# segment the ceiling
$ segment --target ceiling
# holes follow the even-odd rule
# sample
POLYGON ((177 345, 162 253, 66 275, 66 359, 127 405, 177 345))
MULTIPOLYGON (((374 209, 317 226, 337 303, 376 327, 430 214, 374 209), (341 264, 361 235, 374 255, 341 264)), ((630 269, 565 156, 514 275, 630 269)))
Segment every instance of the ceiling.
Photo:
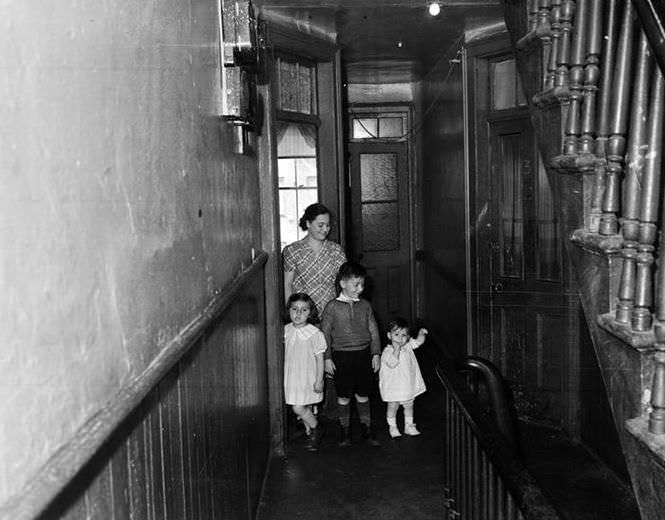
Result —
POLYGON ((503 16, 499 0, 438 0, 442 10, 438 16, 430 16, 427 9, 428 0, 254 0, 263 16, 274 21, 304 29, 308 32, 336 41, 342 49, 342 59, 348 83, 391 83, 409 81, 422 77, 458 40, 466 32, 494 30, 503 24, 503 16))

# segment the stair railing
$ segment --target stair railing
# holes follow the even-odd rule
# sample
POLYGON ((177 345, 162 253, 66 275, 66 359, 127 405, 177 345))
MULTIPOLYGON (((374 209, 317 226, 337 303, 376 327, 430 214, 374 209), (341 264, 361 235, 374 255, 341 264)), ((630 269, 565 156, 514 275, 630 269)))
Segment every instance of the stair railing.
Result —
POLYGON ((610 313, 601 317, 601 324, 639 348, 654 348, 654 375, 649 426, 651 433, 665 434, 665 245, 665 227, 660 217, 664 202, 661 195, 663 128, 665 117, 665 4, 651 0, 554 0, 529 6, 529 27, 543 42, 543 48, 548 48, 547 65, 542 78, 543 91, 553 90, 565 109, 560 155, 552 160, 553 165, 585 172, 591 155, 593 160, 591 191, 586 203, 584 225, 587 233, 621 240, 622 269, 615 301, 610 302, 610 313))
POLYGON ((496 424, 489 418, 460 376, 453 368, 454 364, 449 360, 437 366, 436 374, 442 386, 444 398, 444 418, 445 482, 444 495, 448 518, 518 520, 553 520, 561 518, 545 497, 533 477, 524 466, 513 446, 498 429, 496 424))
POLYGON ((462 360, 459 366, 458 371, 462 373, 467 372, 480 375, 487 388, 490 404, 490 410, 495 423, 500 431, 511 445, 517 449, 518 443, 514 425, 514 415, 512 411, 504 380, 498 368, 488 360, 477 356, 469 356, 462 360))

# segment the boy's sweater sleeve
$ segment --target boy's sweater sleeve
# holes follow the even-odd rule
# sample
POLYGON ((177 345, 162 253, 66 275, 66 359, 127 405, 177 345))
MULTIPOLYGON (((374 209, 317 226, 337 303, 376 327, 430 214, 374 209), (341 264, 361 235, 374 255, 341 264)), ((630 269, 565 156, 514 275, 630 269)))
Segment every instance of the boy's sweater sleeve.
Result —
POLYGON ((373 310, 370 306, 368 322, 371 340, 370 346, 372 355, 381 355, 381 342, 380 338, 379 331, 376 320, 374 316, 373 310))
POLYGON ((320 327, 325 339, 326 345, 326 349, 324 353, 324 359, 332 359, 331 351, 332 339, 331 333, 332 323, 332 317, 333 311, 331 305, 332 302, 329 302, 325 307, 322 316, 320 327))

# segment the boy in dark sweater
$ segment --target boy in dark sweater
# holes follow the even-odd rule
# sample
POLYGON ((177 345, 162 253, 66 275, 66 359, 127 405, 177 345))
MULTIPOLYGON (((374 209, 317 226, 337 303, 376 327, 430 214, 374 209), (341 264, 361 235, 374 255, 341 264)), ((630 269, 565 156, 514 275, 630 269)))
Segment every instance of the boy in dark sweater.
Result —
POLYGON ((370 445, 379 446, 371 427, 369 395, 374 383, 374 374, 380 369, 380 337, 373 311, 369 302, 359 297, 363 290, 366 271, 359 263, 347 262, 341 266, 338 276, 338 283, 341 290, 338 297, 327 304, 322 314, 321 327, 327 342, 327 349, 324 355, 326 372, 334 374, 337 395, 338 413, 341 429, 340 446, 349 446, 351 442, 350 427, 351 398, 355 397, 363 437, 370 445))

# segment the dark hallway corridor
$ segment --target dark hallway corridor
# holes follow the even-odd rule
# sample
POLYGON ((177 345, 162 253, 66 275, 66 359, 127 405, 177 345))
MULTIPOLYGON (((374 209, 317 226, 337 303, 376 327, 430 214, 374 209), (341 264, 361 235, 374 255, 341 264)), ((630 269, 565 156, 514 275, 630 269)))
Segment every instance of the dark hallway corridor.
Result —
MULTIPOLYGON (((436 364, 434 346, 428 345, 418 357, 429 390, 416 401, 416 420, 422 434, 418 437, 403 436, 395 440, 390 439, 383 421, 383 404, 374 401, 381 447, 375 448, 365 445, 355 435, 351 448, 337 447, 338 429, 334 423, 326 421, 327 433, 318 453, 306 452, 301 429, 291 436, 287 458, 273 458, 258 513, 258 520, 317 519, 335 520, 386 519, 423 519, 445 518, 444 488, 445 484, 443 434, 442 389, 433 372, 436 364)), ((573 443, 558 431, 542 426, 521 424, 520 435, 526 465, 564 520, 638 520, 639 516, 633 494, 608 468, 581 446, 573 443)))

